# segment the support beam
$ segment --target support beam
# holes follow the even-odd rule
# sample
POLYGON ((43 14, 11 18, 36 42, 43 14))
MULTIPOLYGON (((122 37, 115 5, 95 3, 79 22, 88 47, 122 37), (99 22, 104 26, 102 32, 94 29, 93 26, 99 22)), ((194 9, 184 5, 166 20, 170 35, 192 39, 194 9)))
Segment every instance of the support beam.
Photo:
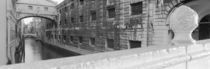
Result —
POLYGON ((8 0, 0 0, 0 33, 1 31, 0 40, 0 65, 5 65, 6 64, 8 60, 7 61, 6 51, 7 41, 6 43, 7 35, 7 30, 6 32, 7 29, 6 24, 7 26, 6 22, 7 24, 6 15, 7 17, 6 12, 6 3, 7 5, 6 1, 8 0))

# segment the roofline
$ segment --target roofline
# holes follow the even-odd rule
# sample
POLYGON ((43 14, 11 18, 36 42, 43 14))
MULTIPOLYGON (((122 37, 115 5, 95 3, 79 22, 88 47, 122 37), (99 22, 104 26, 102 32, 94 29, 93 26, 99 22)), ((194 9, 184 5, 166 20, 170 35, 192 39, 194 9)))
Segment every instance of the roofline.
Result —
POLYGON ((51 0, 45 0, 50 2, 54 4, 55 4, 55 6, 59 3, 57 3, 51 0))
MULTIPOLYGON (((49 0, 44 0, 52 4, 54 5, 46 5, 40 4, 40 6, 47 6, 56 7, 57 4, 54 2, 53 4, 53 2, 49 0)), ((31 3, 26 3, 18 2, 18 0, 17 0, 16 4, 29 4, 31 3)), ((36 4, 30 4, 33 5, 38 5, 36 4)))
POLYGON ((65 2, 68 0, 65 0, 62 2, 57 5, 56 4, 56 8, 58 8, 65 4, 65 2))
POLYGON ((55 6, 43 5, 34 4, 24 3, 15 3, 18 4, 22 4, 31 5, 42 6, 52 7, 56 7, 55 6))

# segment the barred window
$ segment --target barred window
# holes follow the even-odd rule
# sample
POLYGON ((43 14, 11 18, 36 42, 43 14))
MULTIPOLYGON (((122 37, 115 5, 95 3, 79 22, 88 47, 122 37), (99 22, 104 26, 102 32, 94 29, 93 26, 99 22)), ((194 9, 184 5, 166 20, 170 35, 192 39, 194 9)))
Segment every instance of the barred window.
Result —
POLYGON ((75 37, 71 36, 70 37, 71 42, 73 42, 74 38, 75 37))
POLYGON ((95 45, 95 38, 90 38, 90 43, 91 45, 95 45))
POLYGON ((91 20, 96 20, 96 11, 92 11, 90 12, 91 16, 91 20))
POLYGON ((131 40, 129 41, 130 47, 131 48, 141 48, 141 41, 135 41, 131 40))
POLYGON ((108 0, 106 1, 107 5, 113 5, 115 0, 108 0))
POLYGON ((71 4, 71 9, 74 9, 74 3, 71 4))
POLYGON ((108 17, 110 18, 114 18, 116 14, 115 11, 115 7, 114 6, 110 6, 106 9, 108 9, 108 17))
POLYGON ((33 8, 33 6, 28 6, 28 8, 32 10, 33 8))
POLYGON ((48 7, 44 7, 45 10, 48 11, 48 7))
POLYGON ((136 3, 132 3, 131 6, 131 14, 133 15, 137 15, 142 14, 143 10, 143 6, 142 8, 143 2, 138 2, 136 3))
POLYGON ((110 48, 114 49, 114 40, 112 39, 107 39, 107 47, 110 48))
POLYGON ((170 3, 172 1, 170 0, 163 0, 164 3, 170 3))
POLYGON ((82 14, 80 17, 80 22, 83 22, 83 18, 84 19, 82 14))
POLYGON ((83 37, 80 36, 79 39, 79 43, 83 43, 83 37))
POLYGON ((68 11, 68 7, 64 7, 64 11, 67 12, 68 11))
POLYGON ((65 17, 64 24, 67 24, 67 19, 65 17))
POLYGON ((71 22, 74 23, 75 23, 75 20, 72 16, 71 18, 71 22))
POLYGON ((80 0, 80 4, 83 5, 84 4, 84 0, 80 0))
POLYGON ((95 0, 91 0, 91 2, 95 2, 95 0))

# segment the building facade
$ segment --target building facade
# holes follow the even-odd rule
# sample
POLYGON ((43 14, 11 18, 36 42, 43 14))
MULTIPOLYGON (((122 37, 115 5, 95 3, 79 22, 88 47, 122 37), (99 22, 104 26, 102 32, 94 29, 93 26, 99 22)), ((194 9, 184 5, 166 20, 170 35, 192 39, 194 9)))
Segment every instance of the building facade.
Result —
POLYGON ((56 29, 52 30, 46 35, 51 35, 51 38, 47 38, 50 39, 55 40, 63 44, 93 51, 108 51, 128 49, 146 47, 156 45, 154 46, 166 45, 170 44, 170 40, 172 39, 173 35, 173 31, 170 30, 170 26, 166 21, 167 16, 171 10, 175 6, 179 4, 183 0, 175 0, 171 1, 165 0, 66 0, 57 6, 57 10, 59 13, 58 25, 56 29))
POLYGON ((15 47, 18 46, 19 39, 16 33, 17 33, 16 24, 17 23, 16 20, 17 14, 15 10, 16 10, 16 6, 15 4, 17 0, 2 0, 0 1, 1 5, 1 9, 0 10, 1 10, 0 14, 1 12, 0 20, 1 28, 0 32, 2 32, 1 36, 0 37, 1 41, 0 45, 1 44, 0 48, 1 50, 1 54, 0 59, 1 57, 0 64, 1 65, 10 64, 13 59, 13 58, 14 57, 10 56, 14 54, 12 50, 14 50, 15 47))

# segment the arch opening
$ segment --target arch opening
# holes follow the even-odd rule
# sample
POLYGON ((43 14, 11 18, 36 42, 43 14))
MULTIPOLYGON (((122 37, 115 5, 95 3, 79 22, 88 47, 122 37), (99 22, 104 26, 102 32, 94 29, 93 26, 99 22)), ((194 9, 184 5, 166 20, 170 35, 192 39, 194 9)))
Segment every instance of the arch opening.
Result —
POLYGON ((27 31, 28 33, 26 34, 31 34, 33 36, 35 35, 39 37, 40 39, 42 35, 43 37, 43 34, 41 34, 45 31, 40 32, 40 30, 48 29, 52 28, 57 27, 57 25, 56 21, 50 18, 41 16, 25 16, 27 17, 23 17, 17 20, 16 27, 16 36, 19 36, 21 39, 24 35, 24 33, 25 35, 27 31), (32 22, 28 23, 27 22, 25 25, 24 20, 28 21, 25 19, 29 19, 27 18, 32 18, 32 22))
POLYGON ((210 14, 209 14, 205 16, 200 20, 199 25, 193 32, 192 35, 193 39, 198 40, 210 39, 210 14))

